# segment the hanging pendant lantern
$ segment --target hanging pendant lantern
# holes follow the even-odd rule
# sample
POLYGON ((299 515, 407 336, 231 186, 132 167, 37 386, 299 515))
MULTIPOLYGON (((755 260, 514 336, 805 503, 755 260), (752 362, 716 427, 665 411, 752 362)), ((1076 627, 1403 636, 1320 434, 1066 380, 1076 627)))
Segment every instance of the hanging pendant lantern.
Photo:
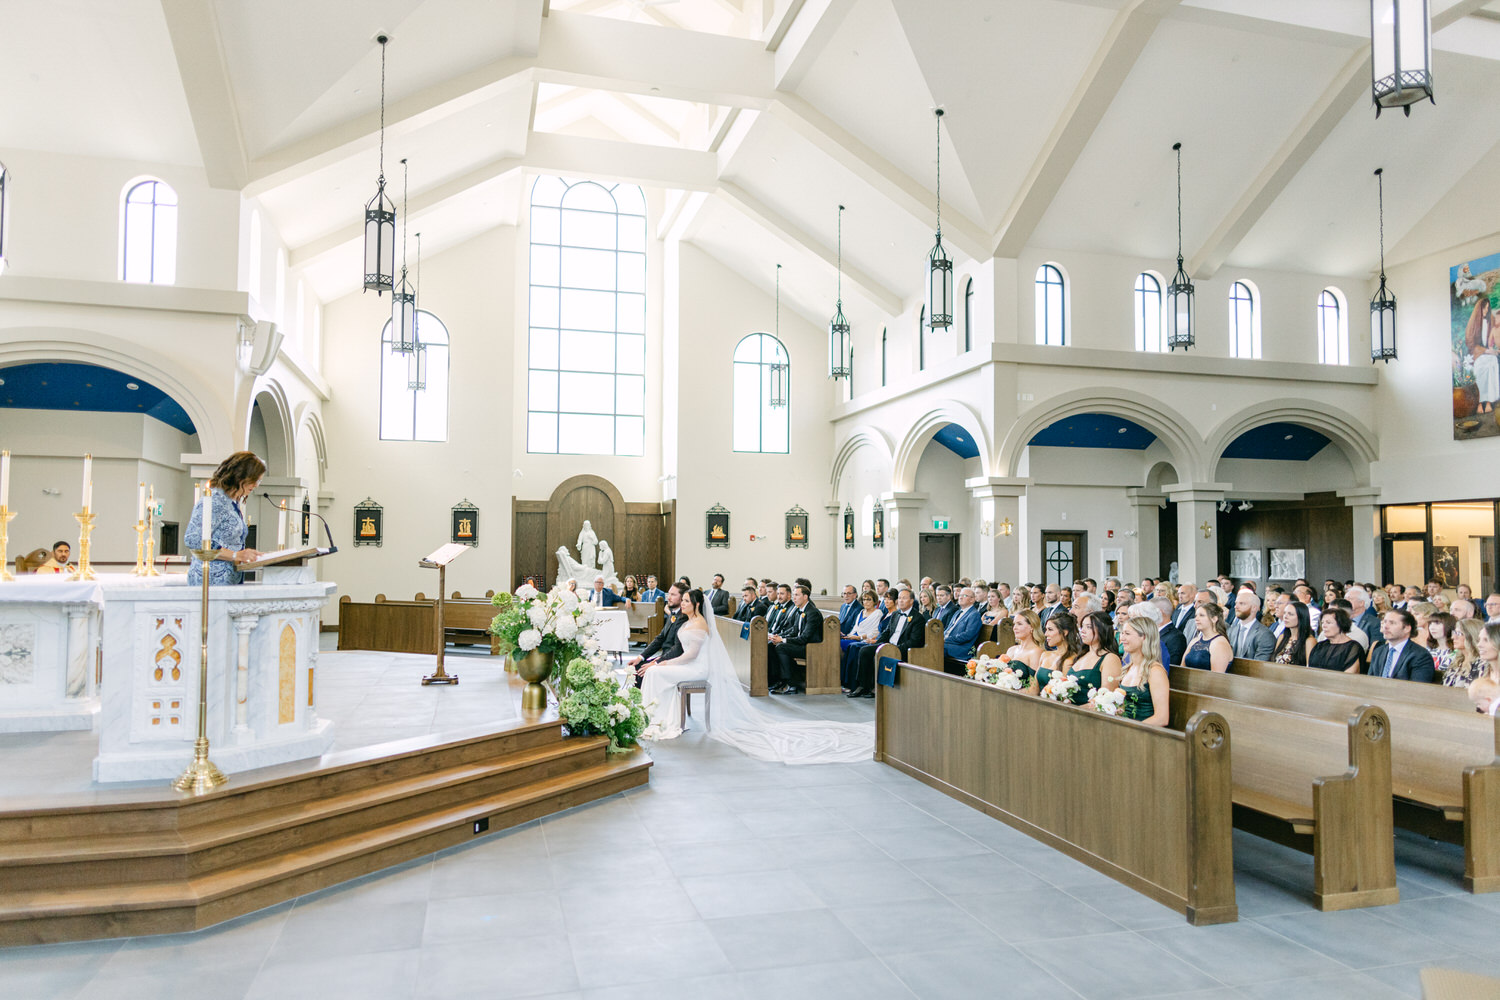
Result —
MULTIPOLYGON (((769 365, 769 387, 767 403, 772 408, 785 408, 788 403, 789 362, 785 360, 778 360, 769 365)), ((782 265, 777 264, 776 283, 775 339, 778 353, 784 350, 779 335, 779 278, 782 265)))
POLYGON ((829 331, 829 377, 836 381, 851 378, 850 325, 842 312, 841 289, 841 276, 842 216, 845 206, 839 204, 837 255, 838 286, 835 312, 830 322, 829 331))
POLYGON ((1378 118, 1382 110, 1399 107, 1409 117, 1412 105, 1423 100, 1435 101, 1433 90, 1430 11, 1428 0, 1371 0, 1371 37, 1372 94, 1378 118))
POLYGON ((400 354, 412 353, 417 344, 416 319, 416 299, 415 290, 408 280, 406 262, 406 231, 407 181, 408 175, 407 160, 403 158, 401 162, 403 169, 402 245, 403 251, 402 265, 399 283, 394 287, 391 316, 392 327, 391 338, 391 351, 400 354))
POLYGON ((416 278, 413 288, 413 311, 417 318, 413 330, 413 349, 408 355, 408 390, 425 391, 427 378, 427 348, 420 338, 419 318, 420 286, 420 263, 421 259, 420 240, 421 235, 419 231, 416 235, 416 278))
POLYGON ((1177 269, 1167 290, 1168 331, 1167 340, 1169 351, 1181 347, 1185 350, 1195 345, 1194 318, 1194 300, 1195 290, 1191 280, 1185 271, 1182 244, 1181 148, 1183 144, 1179 142, 1172 145, 1177 157, 1177 222, 1178 236, 1177 269))
POLYGON ((385 56, 388 36, 381 34, 376 39, 381 47, 381 85, 380 108, 379 171, 376 193, 365 206, 364 238, 364 271, 363 286, 365 290, 375 289, 378 294, 393 288, 394 268, 395 206, 386 195, 383 165, 385 81, 385 56))
POLYGON ((1383 167, 1374 171, 1378 185, 1380 238, 1380 270, 1378 291, 1370 304, 1371 336, 1371 360, 1388 362, 1397 358, 1396 329, 1396 300, 1387 287, 1384 266, 1383 227, 1383 167))
POLYGON ((929 254, 928 297, 928 326, 933 329, 945 329, 951 326, 953 314, 953 264, 946 254, 941 239, 941 189, 940 166, 941 120, 945 112, 943 108, 935 108, 937 147, 936 194, 936 221, 935 244, 929 254))

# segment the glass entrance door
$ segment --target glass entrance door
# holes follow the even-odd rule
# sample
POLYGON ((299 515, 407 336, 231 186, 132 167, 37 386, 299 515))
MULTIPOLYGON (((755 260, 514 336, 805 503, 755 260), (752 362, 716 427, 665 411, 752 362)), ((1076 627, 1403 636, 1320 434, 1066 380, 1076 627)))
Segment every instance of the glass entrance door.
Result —
POLYGON ((1041 548, 1043 560, 1043 583, 1066 587, 1087 574, 1086 561, 1086 533, 1074 532, 1042 531, 1041 536, 1041 548))

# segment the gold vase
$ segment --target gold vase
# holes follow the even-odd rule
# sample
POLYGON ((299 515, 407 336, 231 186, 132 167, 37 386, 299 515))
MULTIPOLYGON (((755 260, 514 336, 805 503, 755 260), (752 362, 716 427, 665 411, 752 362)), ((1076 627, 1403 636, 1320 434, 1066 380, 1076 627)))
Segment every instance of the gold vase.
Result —
POLYGON ((519 675, 527 683, 522 694, 522 709, 528 711, 536 711, 545 710, 547 703, 547 690, 540 682, 550 677, 553 666, 553 654, 537 649, 525 654, 511 657, 519 675))

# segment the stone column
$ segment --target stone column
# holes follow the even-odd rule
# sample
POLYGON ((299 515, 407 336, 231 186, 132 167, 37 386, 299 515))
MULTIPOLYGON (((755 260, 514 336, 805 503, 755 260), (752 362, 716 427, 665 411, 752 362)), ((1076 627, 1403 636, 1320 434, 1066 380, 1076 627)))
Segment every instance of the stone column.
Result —
POLYGON ((1166 504, 1166 498, 1163 494, 1152 493, 1133 487, 1126 490, 1128 500, 1134 509, 1134 527, 1130 533, 1135 546, 1135 562, 1133 570, 1124 570, 1123 580, 1138 580, 1143 576, 1163 579, 1166 575, 1166 567, 1160 566, 1160 539, 1159 514, 1166 504))
POLYGON ((250 743, 253 734, 248 724, 248 702, 251 635, 259 621, 258 613, 231 610, 230 614, 236 635, 236 700, 234 720, 231 732, 236 744, 250 743))
POLYGON ((1029 479, 997 477, 966 479, 965 485, 979 502, 980 514, 980 536, 978 576, 992 582, 1006 582, 1014 586, 1022 582, 1021 541, 1024 537, 1020 501, 1030 483, 1029 479))
POLYGON ((70 699, 87 697, 88 691, 88 679, 91 659, 90 618, 95 609, 92 603, 66 604, 66 612, 68 620, 67 637, 67 663, 65 696, 70 699))
MULTIPOLYGON (((1179 580, 1193 582, 1200 586, 1210 577, 1218 574, 1217 504, 1226 496, 1227 485, 1219 483, 1179 483, 1166 488, 1167 495, 1177 504, 1179 580)), ((1169 567, 1158 567, 1162 576, 1167 574, 1169 567)))
POLYGON ((887 577, 893 581, 905 575, 914 580, 920 579, 919 564, 919 538, 922 525, 915 514, 930 497, 924 493, 888 492, 881 495, 880 500, 885 510, 885 549, 887 561, 887 577))
POLYGON ((1381 553, 1379 511, 1378 499, 1381 491, 1379 487, 1356 487, 1337 491, 1339 495, 1352 510, 1352 533, 1353 579, 1364 582, 1376 582, 1380 580, 1380 559, 1381 553))
POLYGON ((829 593, 838 593, 839 581, 844 578, 839 565, 844 549, 843 544, 842 505, 835 499, 825 501, 825 509, 830 519, 829 539, 832 543, 831 558, 829 564, 833 571, 833 581, 829 593))

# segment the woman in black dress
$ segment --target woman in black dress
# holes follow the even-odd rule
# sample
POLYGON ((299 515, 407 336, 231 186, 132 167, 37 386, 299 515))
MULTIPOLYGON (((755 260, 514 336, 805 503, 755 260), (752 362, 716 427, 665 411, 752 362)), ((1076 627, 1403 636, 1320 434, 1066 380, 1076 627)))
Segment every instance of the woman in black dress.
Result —
POLYGON ((1308 606, 1295 600, 1288 603, 1281 614, 1282 633, 1278 639, 1273 652, 1273 662, 1289 665, 1308 665, 1308 655, 1315 642, 1311 626, 1308 606))
POLYGON ((1312 649, 1307 658, 1307 665, 1313 668, 1337 670, 1353 674, 1364 673, 1366 658, 1365 650, 1348 634, 1353 624, 1346 610, 1339 607, 1330 607, 1324 611, 1319 624, 1320 639, 1312 649))

